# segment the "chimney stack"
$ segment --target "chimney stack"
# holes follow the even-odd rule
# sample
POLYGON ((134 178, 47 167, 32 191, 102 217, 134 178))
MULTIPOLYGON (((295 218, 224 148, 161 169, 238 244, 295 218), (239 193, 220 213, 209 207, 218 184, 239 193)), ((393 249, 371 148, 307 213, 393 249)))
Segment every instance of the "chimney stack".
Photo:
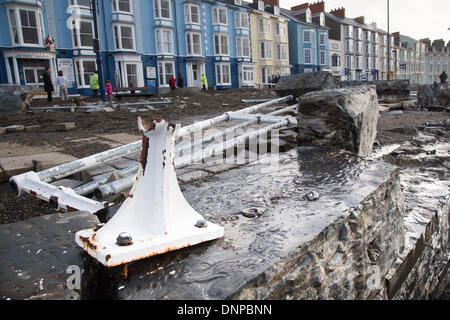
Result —
POLYGON ((345 19, 345 8, 343 7, 339 8, 338 8, 330 11, 330 14, 332 14, 340 18, 345 19))
POLYGON ((361 24, 365 24, 365 20, 364 16, 359 16, 361 17, 354 18, 355 21, 361 24))
POLYGON ((310 9, 312 14, 323 12, 325 12, 325 2, 323 1, 319 1, 316 3, 310 4, 309 7, 310 9))
POLYGON ((291 11, 293 12, 300 11, 306 9, 310 7, 310 4, 308 3, 303 3, 303 4, 292 7, 291 6, 291 11))
MULTIPOLYGON (((277 6, 279 7, 279 0, 261 0, 266 4, 264 5, 277 6)), ((257 0, 253 0, 253 3, 257 3, 259 1, 257 0)))

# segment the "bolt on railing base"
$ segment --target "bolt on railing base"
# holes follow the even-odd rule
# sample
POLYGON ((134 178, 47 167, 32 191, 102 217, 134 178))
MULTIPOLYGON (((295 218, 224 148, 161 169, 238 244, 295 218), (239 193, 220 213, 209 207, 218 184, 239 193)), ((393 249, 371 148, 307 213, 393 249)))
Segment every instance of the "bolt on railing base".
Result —
POLYGON ((142 121, 139 117, 138 124, 143 134, 143 144, 140 168, 134 184, 128 197, 114 216, 100 229, 92 229, 80 231, 76 235, 76 242, 94 258, 107 267, 111 267, 127 263, 223 237, 225 229, 204 220, 202 216, 193 209, 185 199, 179 187, 174 167, 174 157, 175 127, 162 120, 142 121))

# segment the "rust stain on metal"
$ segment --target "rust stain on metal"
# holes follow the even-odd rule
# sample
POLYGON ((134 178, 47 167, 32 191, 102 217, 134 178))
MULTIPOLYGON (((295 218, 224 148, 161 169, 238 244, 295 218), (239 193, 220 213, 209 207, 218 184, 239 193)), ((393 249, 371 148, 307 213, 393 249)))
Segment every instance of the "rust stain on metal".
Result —
POLYGON ((89 237, 80 237, 80 241, 85 245, 85 247, 90 249, 94 251, 96 251, 98 246, 93 243, 92 242, 89 237))
POLYGON ((133 198, 134 196, 134 195, 130 193, 128 196, 128 198, 133 198))
POLYGON ((30 194, 36 197, 37 195, 37 193, 35 191, 31 190, 30 189, 30 194))
POLYGON ((146 166, 149 149, 149 138, 144 135, 143 136, 142 144, 141 161, 140 159, 143 170, 143 173, 145 173, 146 166))
POLYGON ((111 259, 111 255, 109 254, 107 255, 106 255, 105 259, 107 262, 111 259))

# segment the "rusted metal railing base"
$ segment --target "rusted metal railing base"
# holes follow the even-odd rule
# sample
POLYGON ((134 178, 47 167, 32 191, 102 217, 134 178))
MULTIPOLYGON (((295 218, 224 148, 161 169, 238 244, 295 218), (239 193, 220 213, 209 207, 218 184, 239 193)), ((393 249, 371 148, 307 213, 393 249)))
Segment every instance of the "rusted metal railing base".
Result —
POLYGON ((143 121, 139 118, 139 127, 143 134, 143 147, 139 171, 134 184, 127 199, 116 214, 100 230, 92 229, 80 231, 76 235, 76 242, 92 256, 105 266, 110 267, 119 265, 220 238, 224 236, 224 229, 217 225, 205 221, 202 216, 193 209, 185 199, 179 187, 174 167, 174 155, 175 127, 162 120, 143 121))

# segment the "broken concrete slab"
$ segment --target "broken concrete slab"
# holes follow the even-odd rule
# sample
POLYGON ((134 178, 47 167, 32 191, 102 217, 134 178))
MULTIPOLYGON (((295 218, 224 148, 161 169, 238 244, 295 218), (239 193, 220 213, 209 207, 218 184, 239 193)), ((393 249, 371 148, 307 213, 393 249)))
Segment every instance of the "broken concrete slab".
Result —
POLYGON ((2 263, 0 265, 0 299, 4 300, 9 298, 15 300, 61 300, 79 298, 79 292, 68 289, 67 280, 74 272, 66 273, 69 267, 82 269, 85 257, 83 251, 74 241, 75 233, 86 228, 93 228, 100 224, 96 216, 86 212, 70 212, 72 213, 48 215, 10 224, 0 225, 0 255, 2 263))
POLYGON ((56 125, 56 130, 59 131, 70 131, 75 130, 76 126, 77 125, 73 122, 70 122, 66 123, 60 123, 56 125))
POLYGON ((6 127, 0 127, 0 135, 2 135, 6 133, 7 133, 7 131, 6 127))
POLYGON ((22 156, 33 155, 43 153, 58 152, 62 150, 54 146, 46 145, 48 144, 43 144, 39 146, 29 146, 11 142, 12 141, 6 141, 4 142, 0 142, 0 158, 5 157, 18 156, 22 156))
POLYGON ((298 144, 302 146, 312 146, 316 145, 325 146, 332 146, 344 149, 355 153, 361 156, 369 156, 372 152, 374 143, 377 133, 377 126, 379 115, 379 111, 377 95, 374 86, 362 86, 360 87, 350 87, 342 89, 335 89, 311 92, 303 96, 299 100, 299 105, 298 122, 299 132, 297 138, 298 144))
POLYGON ((25 130, 25 126, 23 125, 13 125, 6 127, 6 129, 7 133, 11 133, 22 132, 25 130))
POLYGON ((9 178, 16 175, 30 171, 34 171, 38 172, 44 170, 66 163, 77 160, 75 157, 65 154, 57 152, 52 152, 50 153, 45 153, 32 155, 12 157, 0 158, 0 166, 3 170, 7 176, 9 178))
POLYGON ((0 168, 0 183, 6 182, 8 179, 6 175, 3 170, 3 169, 0 168))
POLYGON ((7 85, 6 85, 0 85, 0 114, 21 114, 25 113, 28 108, 33 97, 39 92, 39 88, 36 86, 7 85))
POLYGON ((193 171, 182 174, 177 177, 179 181, 183 183, 187 183, 203 179, 208 176, 210 175, 210 174, 204 171, 198 170, 194 171, 193 171))
POLYGON ((318 72, 306 73, 283 77, 280 79, 274 89, 277 94, 281 97, 292 95, 296 98, 298 98, 309 92, 317 91, 321 90, 330 89, 341 88, 341 82, 334 77, 333 77, 331 73, 324 71, 320 71, 318 72))

